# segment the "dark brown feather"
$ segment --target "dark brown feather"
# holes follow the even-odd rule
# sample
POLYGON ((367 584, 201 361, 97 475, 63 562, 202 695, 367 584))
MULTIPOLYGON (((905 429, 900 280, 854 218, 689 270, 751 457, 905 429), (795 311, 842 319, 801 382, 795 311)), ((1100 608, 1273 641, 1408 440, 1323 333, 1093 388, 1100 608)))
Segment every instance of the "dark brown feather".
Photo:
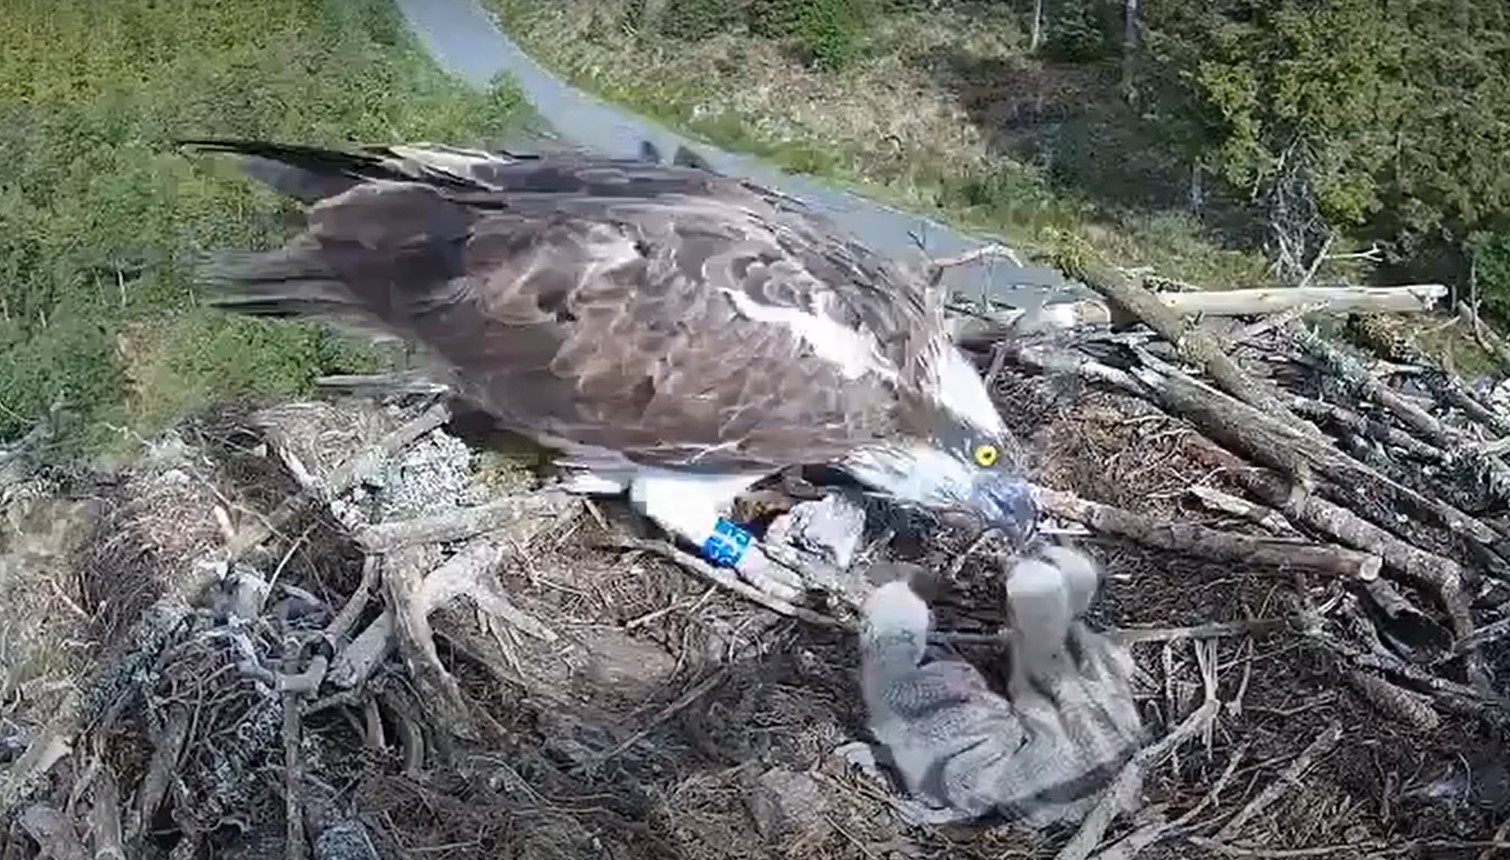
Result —
MULTIPOLYGON (((307 231, 286 249, 263 255, 236 255, 210 271, 215 303, 243 312, 339 315, 352 309, 371 314, 399 335, 427 346, 452 368, 463 392, 512 428, 534 435, 619 451, 638 463, 725 469, 826 462, 877 438, 925 434, 918 422, 921 356, 941 331, 919 288, 888 261, 834 230, 789 198, 693 167, 560 154, 532 160, 490 155, 469 165, 421 161, 402 146, 368 150, 366 160, 257 144, 245 151, 321 177, 333 171, 352 184, 309 208, 307 231), (745 319, 722 290, 738 291, 757 303, 825 315, 845 327, 870 331, 901 376, 896 386, 873 374, 851 381, 785 324, 745 319)), ((317 187, 317 181, 290 179, 288 187, 317 187)))

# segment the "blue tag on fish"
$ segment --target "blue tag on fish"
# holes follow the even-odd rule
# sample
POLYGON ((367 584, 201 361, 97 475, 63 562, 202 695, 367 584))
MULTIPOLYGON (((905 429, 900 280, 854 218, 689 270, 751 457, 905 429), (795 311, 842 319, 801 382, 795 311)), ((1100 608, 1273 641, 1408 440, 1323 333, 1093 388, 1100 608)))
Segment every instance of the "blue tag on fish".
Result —
POLYGON ((702 547, 702 554, 715 565, 733 568, 744 555, 753 539, 753 535, 748 531, 726 519, 720 518, 716 523, 712 534, 705 541, 702 547))

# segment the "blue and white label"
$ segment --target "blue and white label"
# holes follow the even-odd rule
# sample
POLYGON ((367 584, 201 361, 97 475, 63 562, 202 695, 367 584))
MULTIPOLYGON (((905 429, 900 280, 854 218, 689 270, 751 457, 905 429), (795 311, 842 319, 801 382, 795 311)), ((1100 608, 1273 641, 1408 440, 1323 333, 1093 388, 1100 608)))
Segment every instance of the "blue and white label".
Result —
POLYGON ((745 554, 753 539, 753 535, 748 531, 726 519, 720 518, 716 523, 712 534, 705 541, 702 547, 702 554, 715 565, 733 568, 745 554))

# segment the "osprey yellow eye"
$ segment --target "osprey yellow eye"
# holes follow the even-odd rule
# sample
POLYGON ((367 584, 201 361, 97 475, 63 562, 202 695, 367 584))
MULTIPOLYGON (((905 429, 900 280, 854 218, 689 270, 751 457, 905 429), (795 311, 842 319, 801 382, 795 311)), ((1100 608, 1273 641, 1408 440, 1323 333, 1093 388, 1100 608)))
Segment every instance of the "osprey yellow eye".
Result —
POLYGON ((974 458, 978 465, 985 467, 990 467, 995 465, 998 461, 1000 452, 994 445, 986 444, 981 444, 974 449, 974 458))

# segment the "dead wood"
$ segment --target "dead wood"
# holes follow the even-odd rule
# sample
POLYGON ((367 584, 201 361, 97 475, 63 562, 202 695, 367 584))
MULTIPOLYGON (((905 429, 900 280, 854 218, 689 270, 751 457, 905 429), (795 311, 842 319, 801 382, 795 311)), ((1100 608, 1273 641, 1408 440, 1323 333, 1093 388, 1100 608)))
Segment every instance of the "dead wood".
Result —
POLYGON ((1301 326, 1291 328, 1293 339, 1300 349, 1323 364, 1326 369, 1355 389, 1360 396, 1374 401, 1392 412, 1415 431, 1437 444, 1452 444, 1458 441, 1458 434, 1450 431, 1423 409, 1388 388, 1353 358, 1309 329, 1301 326))
MULTIPOLYGON (((427 639, 430 635, 427 618, 436 610, 462 597, 469 597, 483 613, 488 628, 499 622, 545 642, 554 642, 558 635, 546 625, 514 605, 498 581, 496 569, 506 559, 515 557, 515 545, 506 534, 476 537, 415 584, 413 592, 403 591, 396 602, 392 590, 388 591, 389 607, 344 648, 338 651, 330 672, 331 681, 340 687, 351 688, 363 684, 391 652, 398 636, 422 632, 427 639), (412 616, 401 629, 395 622, 395 609, 412 616), (418 618, 426 619, 422 628, 418 618)), ((404 547, 394 553, 402 553, 414 547, 404 547)), ((395 564, 391 555, 385 564, 395 564)))
POLYGON ((1216 698, 1208 698, 1200 707, 1171 732, 1157 742, 1142 749, 1124 766, 1098 803, 1082 822, 1074 836, 1055 856, 1055 860, 1085 860, 1095 851, 1114 819, 1122 812, 1137 807, 1136 797, 1141 792, 1146 774, 1172 755, 1178 747, 1204 730, 1216 716, 1222 704, 1216 698))
POLYGON ((41 848, 42 856, 56 860, 89 860, 82 841, 74 828, 73 822, 52 806, 38 803, 27 807, 19 816, 19 824, 24 830, 41 848))
POLYGON ((1257 288, 1154 294, 1162 304, 1181 315, 1228 316, 1256 316, 1280 313, 1300 308, 1334 314, 1359 312, 1408 314, 1429 312, 1448 293, 1447 286, 1439 284, 1418 284, 1394 287, 1375 287, 1353 286, 1257 288))
MULTIPOLYGON (((302 706, 303 690, 285 687, 282 693, 282 736, 284 756, 285 856, 289 860, 304 860, 309 856, 304 823, 303 799, 305 779, 302 746, 302 706)), ((283 674, 293 676, 299 674, 300 650, 298 639, 286 636, 284 643, 283 674)))
POLYGON ((1273 533, 1288 535, 1293 535, 1297 533, 1296 529, 1284 516, 1274 509, 1253 503, 1245 499, 1204 486, 1193 486, 1187 492, 1202 505, 1212 511, 1232 515, 1249 521, 1273 533))
POLYGON ((524 529, 513 538, 522 546, 553 522, 565 519, 580 508, 580 498, 554 491, 543 491, 501 498, 484 504, 454 510, 432 516, 362 527, 354 535, 357 544, 368 553, 391 553, 401 548, 419 544, 432 544, 464 539, 510 526, 524 529))
POLYGON ((1464 571, 1456 562, 1418 548, 1341 507, 1297 486, 1290 485, 1277 475, 1231 462, 1230 455, 1209 449, 1230 468, 1230 477, 1263 502, 1280 510, 1291 520, 1353 548, 1380 557, 1388 568, 1431 590, 1443 604, 1456 634, 1461 637, 1471 635, 1473 624, 1463 589, 1464 571))
POLYGON ((1369 488, 1400 509, 1423 517, 1449 531, 1491 547, 1502 539, 1497 531, 1439 498, 1430 497, 1397 482, 1323 442, 1299 436, 1277 420, 1263 412, 1181 374, 1175 373, 1158 380, 1146 372, 1143 376, 1158 392, 1163 408, 1194 423, 1207 436, 1258 463, 1294 475, 1307 490, 1312 488, 1312 475, 1323 474, 1350 495, 1369 488))
POLYGON ((1158 297, 1115 268, 1095 261, 1089 249, 1082 246, 1064 249, 1054 255, 1055 264, 1070 277, 1085 284, 1147 325, 1175 348, 1182 358, 1205 372, 1227 393, 1293 427, 1297 433, 1320 436, 1320 431, 1292 414, 1272 384, 1255 380, 1228 356, 1216 337, 1198 322, 1184 320, 1161 302, 1158 297))
POLYGON ((1415 459, 1430 463, 1444 463, 1447 459, 1446 453, 1408 433, 1377 419, 1361 415, 1344 407, 1308 398, 1296 397, 1291 400, 1292 409, 1319 423, 1328 424, 1338 431, 1376 440, 1399 449, 1415 459))
POLYGON ((317 484, 291 451, 279 449, 278 454, 301 485, 302 492, 290 497, 264 518, 253 518, 228 544, 227 551, 232 560, 242 557, 284 527, 309 504, 319 502, 328 503, 350 491, 360 479, 386 459, 450 420, 449 406, 441 403, 432 406, 419 416, 385 436, 369 448, 356 452, 332 473, 321 486, 317 484))
POLYGON ((411 547, 402 547, 391 552, 384 570, 383 581, 391 612, 395 640, 409 676, 436 725, 467 739, 476 739, 469 708, 456 681, 440 662, 428 618, 428 603, 422 591, 428 566, 426 554, 411 547))
POLYGON ((167 706, 165 723, 152 739, 153 753, 146 775, 138 791, 137 800, 126 829, 127 840, 134 844, 143 838, 154 816, 166 798, 189 735, 192 715, 185 704, 174 702, 167 706))
POLYGON ((1461 301, 1455 306, 1460 319, 1467 323, 1480 347, 1498 362, 1502 370, 1510 371, 1510 344, 1501 336, 1483 321, 1472 305, 1461 301))
POLYGON ((1376 675, 1358 670, 1350 670, 1346 675, 1348 681, 1355 691, 1381 712, 1417 730, 1425 732, 1435 731, 1440 724, 1440 718, 1426 697, 1400 687, 1376 675))
POLYGON ((1366 580, 1377 578, 1382 564, 1379 557, 1362 552, 1310 543, 1270 539, 1214 529, 1190 523, 1160 522, 1123 509, 1083 499, 1062 491, 1043 489, 1038 494, 1045 513, 1082 523, 1094 531, 1129 539, 1148 546, 1217 561, 1242 562, 1269 567, 1303 569, 1351 579, 1366 580))
POLYGON ((88 819, 92 836, 93 860, 125 860, 121 819, 121 798, 114 768, 108 764, 102 762, 92 782, 92 792, 88 819))

